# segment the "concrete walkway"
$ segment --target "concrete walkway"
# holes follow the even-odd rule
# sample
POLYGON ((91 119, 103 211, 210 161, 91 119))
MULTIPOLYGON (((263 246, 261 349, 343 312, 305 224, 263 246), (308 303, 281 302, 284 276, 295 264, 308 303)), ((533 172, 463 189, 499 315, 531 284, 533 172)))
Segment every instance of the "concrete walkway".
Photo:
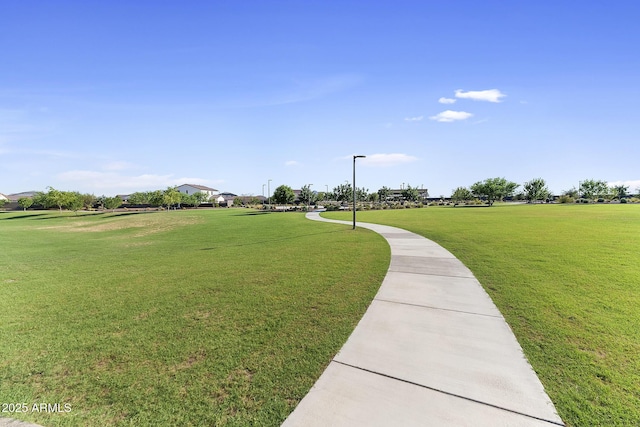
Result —
MULTIPOLYGON (((428 239, 399 228, 358 222, 359 227, 371 229, 386 238, 391 248, 390 267, 378 293, 352 334, 313 387, 285 422, 283 426, 539 426, 564 425, 506 322, 489 297, 470 271, 448 251, 428 239)), ((314 212, 306 214, 309 219, 347 224, 351 222, 326 220, 314 212)))

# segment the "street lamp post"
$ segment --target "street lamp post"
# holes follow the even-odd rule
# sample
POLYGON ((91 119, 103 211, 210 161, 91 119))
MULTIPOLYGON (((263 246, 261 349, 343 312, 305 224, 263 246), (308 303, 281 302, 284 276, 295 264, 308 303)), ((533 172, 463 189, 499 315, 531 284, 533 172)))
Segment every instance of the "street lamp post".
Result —
POLYGON ((270 199, 270 183, 272 180, 273 179, 269 179, 268 182, 268 207, 269 211, 271 210, 270 199))
POLYGON ((356 160, 358 158, 364 158, 367 156, 363 155, 354 155, 353 158, 353 228, 355 231, 356 225, 356 174, 355 170, 356 160))

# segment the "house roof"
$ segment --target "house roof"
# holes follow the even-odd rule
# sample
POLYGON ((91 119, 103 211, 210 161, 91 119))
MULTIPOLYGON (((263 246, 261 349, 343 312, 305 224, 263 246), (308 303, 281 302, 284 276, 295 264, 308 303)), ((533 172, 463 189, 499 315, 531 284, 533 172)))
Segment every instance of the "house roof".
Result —
POLYGON ((206 186, 193 184, 184 184, 180 186, 189 186, 200 190, 207 191, 219 191, 216 189, 214 189, 206 186))
POLYGON ((36 191, 26 191, 28 192, 24 192, 12 194, 6 196, 8 200, 15 201, 19 200, 21 198, 26 197, 31 198, 35 196, 38 192, 36 191))

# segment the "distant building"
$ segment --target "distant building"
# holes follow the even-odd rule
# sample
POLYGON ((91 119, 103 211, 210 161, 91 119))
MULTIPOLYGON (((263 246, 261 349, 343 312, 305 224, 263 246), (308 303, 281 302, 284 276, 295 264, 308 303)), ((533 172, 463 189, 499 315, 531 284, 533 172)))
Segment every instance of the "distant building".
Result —
POLYGON ((237 197, 238 197, 236 194, 228 192, 223 192, 218 194, 215 198, 216 203, 217 203, 221 206, 225 207, 226 206, 232 206, 233 204, 233 200, 237 197))
POLYGON ((0 200, 7 200, 7 201, 9 200, 8 197, 7 197, 2 193, 0 193, 0 200))
POLYGON ((24 192, 12 194, 6 196, 9 201, 17 201, 21 198, 32 198, 39 192, 33 191, 26 191, 28 192, 24 192))
POLYGON ((205 186, 201 185, 189 184, 184 184, 177 187, 178 191, 185 194, 190 195, 200 192, 206 194, 206 199, 208 200, 215 196, 217 196, 220 194, 218 190, 205 186))

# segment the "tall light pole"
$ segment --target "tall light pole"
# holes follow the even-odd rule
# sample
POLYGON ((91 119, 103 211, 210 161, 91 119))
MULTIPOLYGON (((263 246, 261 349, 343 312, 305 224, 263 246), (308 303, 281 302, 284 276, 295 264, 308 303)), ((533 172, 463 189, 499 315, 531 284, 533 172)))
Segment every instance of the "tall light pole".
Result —
POLYGON ((270 183, 272 180, 273 179, 269 179, 268 182, 268 207, 269 211, 271 210, 270 199, 270 183))
POLYGON ((353 230, 355 230, 356 226, 356 174, 355 170, 356 160, 358 158, 364 158, 367 156, 363 155, 354 155, 353 158, 353 230))
POLYGON ((308 196, 308 203, 307 210, 308 212, 310 207, 311 201, 311 191, 310 187, 314 184, 308 184, 309 195, 308 196))

